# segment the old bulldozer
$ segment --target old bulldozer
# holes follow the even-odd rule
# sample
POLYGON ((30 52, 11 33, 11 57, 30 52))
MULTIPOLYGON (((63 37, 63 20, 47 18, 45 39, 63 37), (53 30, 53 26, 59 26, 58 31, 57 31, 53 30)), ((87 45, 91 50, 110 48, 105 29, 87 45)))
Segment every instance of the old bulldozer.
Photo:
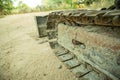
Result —
POLYGON ((104 8, 100 10, 68 10, 51 12, 49 15, 43 16, 38 16, 36 17, 39 33, 41 38, 47 36, 50 46, 53 50, 56 57, 72 72, 75 76, 81 80, 120 80, 120 0, 116 0, 114 4, 114 5, 109 8, 108 9, 104 8))

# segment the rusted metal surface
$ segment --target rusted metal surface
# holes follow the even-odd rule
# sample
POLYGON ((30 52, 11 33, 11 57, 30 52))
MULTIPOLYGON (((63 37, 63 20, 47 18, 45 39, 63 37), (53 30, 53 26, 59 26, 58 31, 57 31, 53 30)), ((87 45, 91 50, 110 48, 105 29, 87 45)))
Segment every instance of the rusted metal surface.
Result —
MULTIPOLYGON (((63 24, 59 24, 58 29, 59 29, 58 34, 58 43, 63 46, 67 49, 74 53, 77 56, 78 60, 89 63, 90 64, 95 67, 96 66, 98 66, 97 69, 101 69, 106 71, 110 73, 107 73, 107 75, 112 74, 117 77, 119 77, 120 75, 120 65, 116 62, 120 61, 116 59, 120 58, 118 55, 120 54, 119 49, 120 51, 120 48, 114 49, 110 47, 120 45, 120 39, 119 39, 115 37, 110 37, 110 33, 108 37, 107 33, 106 35, 99 33, 89 31, 91 32, 89 32, 85 27, 87 26, 81 27, 76 28, 76 31, 74 27, 72 29, 72 26, 67 26, 63 24), (72 43, 73 41, 74 38, 77 42, 77 45, 72 43), (77 33, 77 38, 75 34, 77 33)), ((96 26, 94 26, 92 27, 96 29, 96 26)), ((99 31, 101 31, 100 29, 99 31)), ((105 71, 104 73, 106 73, 105 71)))
MULTIPOLYGON (((54 47, 54 50, 58 49, 59 51, 58 47, 62 46, 63 47, 75 56, 69 60, 76 59, 78 60, 80 64, 82 64, 85 69, 88 69, 88 73, 87 73, 80 77, 80 78, 84 78, 88 80, 97 80, 95 79, 102 80, 120 80, 120 36, 120 10, 104 10, 100 11, 94 10, 69 10, 67 11, 63 11, 53 12, 48 15, 47 26, 47 30, 48 38, 49 40, 58 39, 55 41, 51 41, 50 44, 53 49, 54 47), (90 76, 91 74, 91 78, 90 76)), ((77 75, 81 75, 79 74, 79 69, 77 74, 77 75)), ((66 54, 62 54, 61 56, 67 55, 66 54)), ((72 66, 72 65, 75 66, 73 64, 69 64, 72 66)), ((66 60, 64 63, 66 64, 66 60)), ((84 70, 82 70, 83 72, 84 74, 84 70)), ((66 53, 69 55, 71 54, 66 53)), ((59 58, 58 54, 57 57, 59 58)), ((80 66, 75 67, 76 68, 80 66)))
POLYGON ((48 16, 40 17, 36 17, 37 21, 38 30, 39 30, 40 37, 43 37, 47 35, 49 44, 54 51, 55 54, 59 59, 61 61, 67 66, 70 71, 74 73, 76 77, 80 78, 80 80, 120 80, 120 32, 120 0, 115 0, 115 4, 108 8, 109 9, 104 8, 98 11, 99 10, 74 10, 58 11, 50 13, 48 16))

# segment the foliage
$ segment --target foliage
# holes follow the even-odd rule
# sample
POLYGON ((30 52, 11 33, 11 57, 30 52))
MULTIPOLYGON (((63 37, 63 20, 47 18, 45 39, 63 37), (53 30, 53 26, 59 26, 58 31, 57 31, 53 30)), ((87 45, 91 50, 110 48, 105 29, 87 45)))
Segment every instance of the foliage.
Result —
POLYGON ((114 4, 114 0, 97 0, 93 1, 93 3, 89 5, 86 6, 89 7, 91 9, 96 9, 107 8, 114 4))
POLYGON ((46 0, 42 2, 46 3, 44 5, 50 8, 51 10, 51 8, 54 9, 60 9, 71 8, 72 4, 72 0, 47 0, 46 2, 46 0))
POLYGON ((13 14, 20 13, 36 12, 43 11, 53 10, 64 9, 83 8, 95 9, 99 9, 103 7, 107 7, 107 9, 110 5, 114 4, 114 0, 43 0, 43 5, 38 5, 34 8, 31 8, 27 5, 21 1, 20 0, 17 7, 14 7, 13 5, 13 1, 17 1, 15 0, 0 0, 0 16, 2 13, 2 15, 6 14, 10 14, 12 10, 12 12, 13 14))
POLYGON ((108 7, 114 4, 114 0, 45 0, 46 4, 45 6, 50 7, 50 10, 52 7, 52 9, 56 8, 54 9, 61 9, 70 8, 68 9, 75 8, 86 8, 84 7, 89 8, 96 9, 104 7, 108 7))
POLYGON ((0 15, 10 14, 12 9, 13 9, 13 0, 0 0, 0 15))
POLYGON ((31 11, 30 7, 21 1, 19 1, 18 6, 16 8, 18 11, 18 13, 26 13, 31 11))
POLYGON ((97 0, 86 0, 84 1, 85 5, 89 5, 93 3, 93 2, 97 0))

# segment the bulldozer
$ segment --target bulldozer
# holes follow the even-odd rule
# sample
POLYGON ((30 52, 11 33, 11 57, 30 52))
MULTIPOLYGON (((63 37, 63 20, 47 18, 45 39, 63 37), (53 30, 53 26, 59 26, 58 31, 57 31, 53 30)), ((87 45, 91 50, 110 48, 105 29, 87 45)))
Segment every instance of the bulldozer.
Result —
POLYGON ((47 37, 49 43, 51 48, 52 48, 55 55, 70 71, 71 72, 79 79, 82 80, 120 80, 120 0, 115 0, 115 3, 110 8, 106 9, 107 8, 103 8, 100 10, 81 10, 79 9, 73 10, 55 11, 48 14, 50 15, 42 16, 36 16, 37 25, 40 38, 47 37))

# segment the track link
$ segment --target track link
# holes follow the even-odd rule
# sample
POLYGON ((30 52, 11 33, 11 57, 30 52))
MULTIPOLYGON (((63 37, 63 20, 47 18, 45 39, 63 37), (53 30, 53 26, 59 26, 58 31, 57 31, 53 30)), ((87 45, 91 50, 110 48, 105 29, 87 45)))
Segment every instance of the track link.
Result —
POLYGON ((65 11, 54 12, 50 14, 49 14, 48 18, 47 27, 47 32, 50 45, 52 49, 53 49, 56 56, 61 62, 63 62, 66 67, 74 74, 75 74, 75 76, 81 80, 120 80, 120 79, 117 78, 113 76, 114 77, 111 77, 107 75, 101 71, 100 71, 93 66, 92 67, 89 63, 85 62, 79 61, 75 55, 70 51, 66 49, 57 42, 58 36, 57 38, 58 34, 58 27, 57 27, 59 23, 62 23, 68 25, 73 25, 71 26, 78 25, 76 26, 84 25, 88 25, 86 24, 93 25, 110 26, 120 26, 120 22, 119 24, 120 18, 119 19, 120 15, 120 11, 119 10, 111 11, 97 11, 89 10, 91 11, 81 10, 76 10, 78 11, 71 10, 73 11, 69 11, 63 12, 65 11))
POLYGON ((58 44, 56 40, 51 39, 49 43, 50 43, 51 47, 52 48, 53 48, 55 56, 62 62, 63 62, 63 63, 76 77, 77 78, 81 80, 113 80, 111 79, 104 74, 98 71, 93 67, 88 64, 83 63, 79 61, 75 55, 71 52, 58 44))

